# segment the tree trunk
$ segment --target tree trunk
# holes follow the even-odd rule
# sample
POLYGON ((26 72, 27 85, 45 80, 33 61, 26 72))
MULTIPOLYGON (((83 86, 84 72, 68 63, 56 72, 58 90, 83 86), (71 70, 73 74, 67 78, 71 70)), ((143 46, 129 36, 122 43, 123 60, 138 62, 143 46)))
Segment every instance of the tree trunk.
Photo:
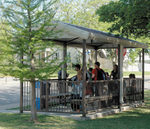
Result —
POLYGON ((89 67, 93 67, 93 66, 95 62, 95 51, 93 50, 90 51, 89 62, 89 67))
POLYGON ((30 117, 31 121, 33 121, 37 120, 37 116, 36 107, 36 100, 35 96, 36 98, 35 93, 35 81, 31 81, 31 83, 30 81, 32 89, 31 94, 32 95, 31 102, 31 119, 30 117))
MULTIPOLYGON (((36 99, 35 96, 36 98, 35 93, 35 77, 33 77, 35 76, 31 77, 31 81, 30 81, 32 89, 31 94, 31 98, 32 96, 31 101, 31 119, 30 117, 31 121, 33 121, 37 120, 36 103, 36 99)), ((31 60, 30 61, 31 66, 31 70, 34 74, 35 69, 34 54, 33 50, 34 46, 31 47, 31 45, 29 49, 30 51, 30 56, 31 60)), ((29 10, 30 8, 29 4, 28 6, 28 19, 29 23, 28 21, 29 33, 29 41, 33 41, 30 39, 32 38, 31 33, 32 32, 31 29, 31 12, 30 11, 32 10, 29 10)))

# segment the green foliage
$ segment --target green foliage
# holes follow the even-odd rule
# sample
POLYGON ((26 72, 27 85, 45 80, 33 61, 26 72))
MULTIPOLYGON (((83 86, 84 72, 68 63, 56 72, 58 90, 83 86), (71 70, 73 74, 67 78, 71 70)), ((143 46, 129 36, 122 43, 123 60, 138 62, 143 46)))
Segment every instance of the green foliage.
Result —
POLYGON ((118 59, 118 55, 116 53, 116 49, 106 49, 108 59, 110 59, 113 63, 113 65, 117 63, 118 59))
POLYGON ((113 22, 112 26, 109 29, 110 32, 112 32, 116 31, 123 36, 129 37, 132 36, 136 37, 140 37, 144 36, 145 37, 149 37, 150 35, 150 17, 149 13, 150 7, 150 1, 146 0, 121 0, 117 1, 113 1, 108 4, 101 6, 96 12, 99 16, 99 21, 111 23, 113 22))
POLYGON ((59 20, 61 20, 65 22, 81 26, 86 27, 93 29, 95 29, 108 32, 107 28, 111 25, 110 24, 101 22, 99 24, 98 19, 99 17, 96 15, 95 14, 96 9, 97 9, 104 4, 112 0, 104 0, 106 1, 100 0, 86 0, 78 1, 76 0, 68 1, 69 0, 60 2, 59 10, 58 11, 55 18, 59 20))
POLYGON ((138 56, 138 52, 140 52, 136 49, 130 49, 129 60, 128 61, 130 62, 128 62, 130 65, 136 62, 135 61, 135 60, 138 56))
POLYGON ((0 57, 1 55, 0 62, 0 72, 4 75, 10 75, 18 78, 34 80, 35 79, 45 79, 51 76, 51 74, 55 72, 64 61, 60 63, 58 59, 52 59, 52 57, 58 50, 54 49, 55 45, 52 41, 44 40, 42 39, 51 39, 56 38, 56 34, 60 32, 53 31, 54 26, 51 22, 56 12, 57 8, 54 4, 57 0, 47 0, 49 1, 41 0, 8 0, 2 5, 0 7, 3 16, 1 20, 2 24, 1 29, 1 33, 4 34, 0 36, 0 57), (39 61, 38 56, 44 54, 46 48, 50 48, 50 53, 48 57, 42 56, 39 61), (23 54, 23 59, 20 58, 23 54))
MULTIPOLYGON (((149 11, 150 9, 150 1, 146 0, 120 0, 116 1, 112 1, 105 5, 103 5, 97 9, 96 14, 100 15, 99 16, 99 22, 110 23, 111 26, 108 29, 111 34, 112 32, 119 36, 124 36, 128 38, 135 39, 140 42, 146 43, 146 44, 150 45, 150 19, 149 11)), ((130 64, 134 63, 137 56, 137 50, 132 50, 129 56, 129 64, 130 64)))

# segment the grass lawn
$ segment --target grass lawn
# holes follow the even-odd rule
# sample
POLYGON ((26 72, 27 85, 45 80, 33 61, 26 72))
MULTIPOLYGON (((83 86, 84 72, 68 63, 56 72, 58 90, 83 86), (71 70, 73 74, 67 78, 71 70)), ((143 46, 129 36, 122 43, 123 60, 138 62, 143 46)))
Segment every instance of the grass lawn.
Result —
POLYGON ((51 116, 43 115, 38 115, 38 121, 34 122, 29 121, 30 114, 6 114, 0 113, 0 129, 24 129, 28 128, 33 129, 58 129, 150 129, 150 91, 146 91, 145 94, 145 99, 146 105, 142 107, 116 114, 93 120, 82 121, 78 121, 64 118, 51 116))

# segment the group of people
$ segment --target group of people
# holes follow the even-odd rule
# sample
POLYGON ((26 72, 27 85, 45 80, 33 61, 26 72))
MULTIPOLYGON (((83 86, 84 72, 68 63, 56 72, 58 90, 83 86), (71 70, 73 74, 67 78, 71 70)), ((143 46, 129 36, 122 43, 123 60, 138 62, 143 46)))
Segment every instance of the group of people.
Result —
MULTIPOLYGON (((88 72, 87 70, 86 73, 86 82, 87 80, 89 81, 96 80, 94 81, 99 80, 107 80, 114 79, 118 79, 118 66, 116 65, 114 65, 114 69, 112 70, 110 76, 108 72, 104 72, 104 70, 100 68, 100 64, 99 62, 95 62, 95 68, 93 69, 94 68, 89 68, 88 72)), ((80 80, 81 82, 82 78, 82 72, 83 72, 80 65, 78 63, 76 66, 75 64, 75 69, 77 72, 77 76, 78 80, 80 80)))
MULTIPOLYGON (((105 80, 109 80, 114 79, 112 80, 119 79, 118 74, 118 66, 116 65, 114 65, 114 67, 110 74, 110 76, 108 72, 104 72, 104 70, 100 68, 100 64, 99 62, 95 62, 95 68, 90 68, 87 70, 86 68, 86 82, 87 80, 86 87, 86 95, 91 95, 95 94, 97 97, 99 95, 97 92, 97 96, 96 94, 97 90, 98 91, 97 87, 92 86, 94 85, 88 84, 92 81, 105 80)), ((81 100, 82 98, 82 88, 83 74, 83 70, 82 70, 80 65, 78 64, 75 65, 75 70, 77 73, 75 77, 71 79, 73 80, 71 81, 75 81, 72 84, 73 90, 73 94, 71 96, 71 100, 75 100, 76 99, 81 100)), ((78 103, 73 103, 71 104, 71 108, 75 111, 79 112, 81 109, 81 101, 78 103)), ((134 79, 135 78, 135 74, 130 74, 129 77, 130 79, 134 79)), ((135 81, 132 81, 133 88, 132 90, 136 89, 135 88, 135 81)), ((59 80, 61 77, 61 71, 59 71, 58 74, 59 80)), ((69 74, 65 75, 68 76, 68 75, 69 74)))
MULTIPOLYGON (((113 71, 112 69, 110 76, 108 72, 104 72, 104 70, 100 68, 100 64, 99 62, 95 62, 95 68, 93 69, 94 68, 90 68, 87 70, 86 68, 86 80, 92 81, 93 80, 107 80, 114 79, 118 79, 118 66, 116 65, 114 65, 113 71)), ((82 76, 83 70, 82 70, 80 65, 78 64, 75 65, 75 70, 77 71, 77 75, 76 76, 79 82, 80 81, 82 80, 82 76)), ((62 70, 59 70, 58 73, 58 80, 61 80, 62 78, 62 70)), ((70 75, 67 73, 66 76, 67 77, 70 75)))
MULTIPOLYGON (((86 81, 88 82, 92 81, 105 80, 110 80, 112 76, 112 79, 118 79, 118 69, 117 65, 115 65, 113 70, 112 71, 110 77, 109 75, 106 71, 106 74, 103 69, 100 68, 100 64, 99 62, 95 62, 95 66, 94 70, 93 68, 88 68, 90 69, 86 70, 86 81)), ((76 66, 75 64, 75 69, 77 72, 76 78, 73 80, 71 81, 78 81, 74 83, 73 84, 73 93, 71 97, 72 101, 74 99, 82 99, 82 90, 83 70, 82 70, 80 65, 78 63, 76 66)), ((86 95, 91 95, 96 94, 98 96, 98 90, 97 88, 99 87, 91 87, 92 85, 88 83, 86 83, 86 95)), ((71 104, 72 109, 77 111, 78 112, 81 108, 81 104, 77 104, 73 103, 74 104, 71 104)))

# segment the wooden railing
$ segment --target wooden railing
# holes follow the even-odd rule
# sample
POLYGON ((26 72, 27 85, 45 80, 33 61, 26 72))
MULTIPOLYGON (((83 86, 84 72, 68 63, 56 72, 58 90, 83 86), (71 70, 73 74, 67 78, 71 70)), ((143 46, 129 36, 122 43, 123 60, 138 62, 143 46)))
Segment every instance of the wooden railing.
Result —
MULTIPOLYGON (((48 80, 44 81, 37 81, 35 82, 36 94, 36 106, 38 111, 62 112, 69 113, 82 113, 82 82, 73 81, 65 80, 48 80)), ((118 80, 107 80, 103 81, 96 81, 87 82, 86 85, 86 94, 85 99, 86 107, 86 113, 94 112, 99 111, 105 109, 115 108, 119 108, 120 104, 119 102, 120 86, 120 81, 118 80)), ((123 94, 124 102, 127 103, 142 101, 142 96, 144 91, 142 89, 142 79, 138 79, 132 80, 128 79, 124 79, 123 88, 123 94), (135 83, 134 88, 133 87, 133 83, 134 85, 135 83)), ((23 110, 31 110, 31 87, 29 82, 28 81, 24 81, 23 86, 23 110)))

